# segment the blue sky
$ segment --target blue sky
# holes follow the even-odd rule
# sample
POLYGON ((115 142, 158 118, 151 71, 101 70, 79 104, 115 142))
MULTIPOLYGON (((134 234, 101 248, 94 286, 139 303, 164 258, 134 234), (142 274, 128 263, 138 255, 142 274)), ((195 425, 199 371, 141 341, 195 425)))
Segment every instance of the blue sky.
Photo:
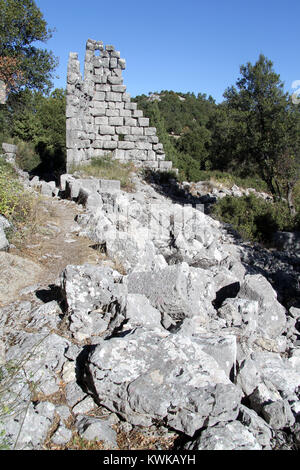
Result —
POLYGON ((285 91, 292 92, 292 82, 300 79, 300 0, 253 0, 246 2, 246 0, 159 0, 146 1, 140 0, 85 0, 36 0, 37 5, 44 15, 49 27, 57 29, 52 38, 45 46, 59 56, 60 64, 56 72, 60 78, 55 80, 55 87, 65 87, 68 56, 69 52, 78 52, 83 67, 85 44, 88 38, 102 41, 106 44, 113 44, 121 53, 121 57, 126 59, 127 66, 123 74, 127 91, 133 96, 152 91, 171 90, 181 92, 207 93, 220 102, 225 89, 235 83, 239 75, 240 65, 250 62, 254 64, 261 52, 273 62, 275 70, 285 84, 285 91))

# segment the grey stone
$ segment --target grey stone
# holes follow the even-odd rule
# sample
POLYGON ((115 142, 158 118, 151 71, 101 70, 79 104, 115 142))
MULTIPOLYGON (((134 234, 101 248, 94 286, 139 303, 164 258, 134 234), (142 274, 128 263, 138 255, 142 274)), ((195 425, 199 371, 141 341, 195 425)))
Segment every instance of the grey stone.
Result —
POLYGON ((120 190, 120 181, 114 180, 101 180, 99 181, 100 185, 100 192, 111 193, 119 192, 120 190))
POLYGON ((22 360, 23 364, 22 371, 24 378, 30 376, 37 390, 47 396, 59 391, 59 384, 60 380, 58 374, 61 370, 65 361, 64 352, 69 345, 69 341, 53 333, 52 334, 46 333, 22 333, 18 339, 18 344, 10 348, 7 353, 7 360, 12 362, 22 360))
POLYGON ((2 215, 0 215, 0 228, 5 229, 7 229, 12 227, 12 225, 8 220, 7 218, 2 215))
POLYGON ((262 414, 267 423, 274 429, 283 429, 289 427, 293 425, 295 421, 294 417, 287 401, 285 400, 280 400, 275 402, 269 403, 263 406, 262 414))
POLYGON ((87 395, 83 391, 81 387, 77 384, 78 383, 74 381, 69 383, 68 383, 65 388, 66 401, 67 401, 68 406, 72 408, 84 399, 87 395))
POLYGON ((215 291, 211 275, 206 271, 199 268, 191 268, 185 263, 173 266, 169 266, 164 269, 154 272, 140 272, 129 274, 126 281, 129 293, 143 294, 148 298, 153 307, 157 308, 161 312, 166 313, 176 321, 182 320, 186 317, 190 317, 196 315, 202 318, 203 323, 207 322, 209 314, 212 310, 211 302, 215 299, 215 291))
POLYGON ((65 422, 72 416, 70 410, 68 406, 64 405, 59 405, 55 407, 55 412, 59 415, 60 419, 63 423, 67 423, 65 422))
POLYGON ((4 251, 8 250, 9 246, 9 243, 6 237, 6 235, 3 228, 1 226, 0 228, 0 251, 4 251))
POLYGON ((72 431, 64 426, 62 425, 60 425, 52 437, 51 440, 55 445, 64 445, 68 443, 72 437, 72 431))
POLYGON ((125 317, 127 321, 125 325, 125 329, 132 328, 138 326, 143 326, 149 328, 161 328, 161 316, 160 312, 156 309, 152 307, 149 301, 144 295, 136 294, 128 294, 127 301, 125 317))
POLYGON ((17 153, 17 146, 12 144, 2 143, 2 149, 4 153, 15 154, 17 153))
POLYGON ((244 426, 248 428, 250 432, 254 435, 257 440, 262 447, 262 449, 268 450, 272 448, 272 438, 274 433, 271 428, 255 411, 248 408, 243 405, 240 405, 240 413, 238 419, 244 426))
POLYGON ((286 321, 285 309, 277 300, 275 291, 267 280, 261 275, 246 275, 245 280, 241 287, 239 294, 239 297, 251 300, 258 301, 259 306, 258 311, 258 328, 262 336, 272 339, 277 337, 284 332, 286 321))
POLYGON ((89 396, 88 396, 85 398, 76 405, 73 407, 72 411, 75 415, 88 413, 96 407, 96 405, 93 399, 89 396))
POLYGON ((106 422, 108 421, 98 418, 93 418, 85 416, 80 416, 77 418, 76 425, 79 433, 81 437, 87 440, 92 441, 99 441, 103 442, 108 446, 113 449, 117 449, 118 448, 116 439, 117 435, 115 431, 112 429, 111 425, 106 422))
POLYGON ((108 329, 120 325, 124 318, 122 314, 126 303, 126 297, 127 291, 125 286, 115 281, 112 269, 105 267, 99 267, 85 264, 81 266, 67 266, 61 276, 61 286, 69 309, 70 330, 76 339, 80 341, 99 335, 108 329))
POLYGON ((46 326, 50 329, 56 329, 60 321, 59 315, 62 315, 62 312, 57 302, 55 301, 51 301, 35 309, 31 313, 31 319, 27 326, 34 329, 40 330, 46 326))
POLYGON ((100 341, 89 357, 86 365, 87 377, 87 386, 97 393, 100 403, 112 411, 118 413, 131 424, 149 426, 153 420, 164 420, 173 428, 191 436, 207 422, 212 425, 218 422, 236 419, 241 396, 239 391, 230 381, 214 359, 202 350, 197 343, 187 336, 164 333, 160 330, 150 331, 139 328, 121 338, 112 338, 108 341, 100 341))
POLYGON ((54 417, 55 406, 52 403, 46 402, 35 405, 31 403, 29 405, 24 411, 17 415, 7 416, 1 424, 4 428, 5 436, 11 444, 15 450, 41 449, 43 443, 47 436, 49 430, 50 430, 54 417))
POLYGON ((261 450, 262 448, 252 433, 238 421, 233 421, 226 423, 220 423, 213 427, 210 427, 201 432, 200 436, 194 441, 184 446, 185 450, 261 450))

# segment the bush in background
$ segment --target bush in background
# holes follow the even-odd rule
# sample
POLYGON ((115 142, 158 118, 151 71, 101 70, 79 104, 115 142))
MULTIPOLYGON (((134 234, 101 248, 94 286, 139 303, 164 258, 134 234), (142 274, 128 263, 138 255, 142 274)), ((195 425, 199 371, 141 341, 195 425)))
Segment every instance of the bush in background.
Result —
POLYGON ((238 198, 227 196, 216 203, 212 209, 212 215, 226 223, 230 224, 239 232, 243 239, 270 244, 273 234, 277 231, 290 231, 297 228, 297 220, 290 215, 288 206, 284 201, 276 202, 267 202, 253 194, 238 198))

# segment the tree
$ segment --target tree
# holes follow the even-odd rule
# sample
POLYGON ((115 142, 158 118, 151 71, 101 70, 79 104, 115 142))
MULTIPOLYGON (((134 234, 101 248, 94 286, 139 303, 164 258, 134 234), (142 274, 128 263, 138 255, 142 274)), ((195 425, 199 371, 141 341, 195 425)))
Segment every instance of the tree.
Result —
POLYGON ((57 65, 57 61, 52 52, 47 50, 38 48, 34 45, 36 41, 45 42, 52 37, 52 30, 49 29, 43 15, 37 6, 34 0, 0 0, 0 79, 5 83, 7 93, 11 92, 15 92, 25 87, 31 89, 42 91, 49 90, 52 85, 53 72, 57 65))
POLYGON ((239 112, 239 121, 235 129, 237 141, 240 147, 240 157, 241 161, 255 166, 261 177, 267 184, 272 194, 280 196, 280 188, 277 169, 280 162, 294 153, 295 139, 295 130, 296 122, 289 95, 283 92, 283 85, 278 74, 273 71, 273 63, 261 54, 255 65, 248 63, 240 67, 241 77, 236 81, 237 88, 233 87, 227 89, 224 95, 228 109, 239 112))

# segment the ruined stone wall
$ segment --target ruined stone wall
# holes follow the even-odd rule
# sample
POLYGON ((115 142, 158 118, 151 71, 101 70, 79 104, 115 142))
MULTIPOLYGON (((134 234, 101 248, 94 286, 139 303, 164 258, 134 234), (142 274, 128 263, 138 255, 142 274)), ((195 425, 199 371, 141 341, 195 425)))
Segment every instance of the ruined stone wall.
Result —
POLYGON ((78 53, 70 53, 69 58, 67 80, 67 99, 66 116, 67 136, 66 140, 67 150, 67 171, 74 164, 80 164, 89 160, 93 157, 101 157, 111 152, 113 158, 123 162, 132 161, 137 165, 157 170, 168 170, 172 168, 172 162, 166 161, 163 147, 156 134, 156 128, 149 127, 149 119, 143 116, 143 112, 137 109, 137 104, 132 102, 123 83, 122 72, 126 65, 125 60, 120 58, 120 54, 111 44, 104 47, 102 41, 96 41, 88 39, 86 46, 86 51, 84 71, 84 79, 82 79, 78 57, 78 53))

